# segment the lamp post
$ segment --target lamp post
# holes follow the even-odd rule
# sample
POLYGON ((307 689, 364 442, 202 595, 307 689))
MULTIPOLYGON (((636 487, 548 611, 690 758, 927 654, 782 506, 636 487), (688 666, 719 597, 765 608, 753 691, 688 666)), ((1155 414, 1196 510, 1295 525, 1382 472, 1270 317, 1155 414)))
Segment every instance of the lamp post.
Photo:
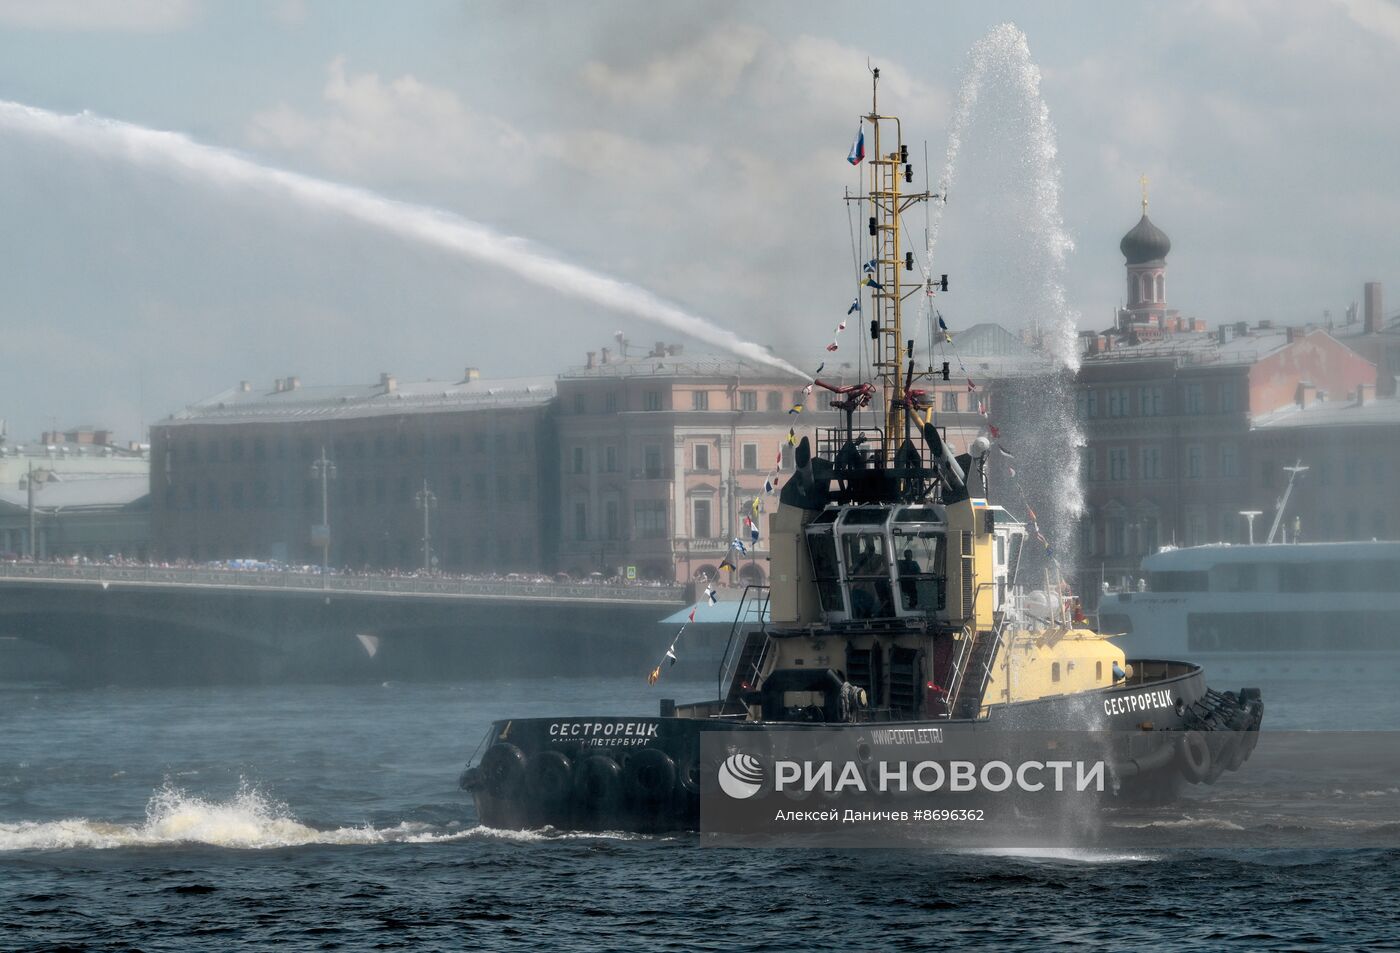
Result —
POLYGON ((431 570, 431 548, 430 517, 431 511, 437 504, 437 497, 429 488, 428 482, 425 477, 422 489, 415 494, 415 506, 423 512, 423 568, 426 572, 431 570))
POLYGON ((326 450, 323 444, 320 458, 312 463, 310 472, 313 478, 319 478, 320 483, 322 519, 320 525, 313 530, 313 541, 319 537, 322 553, 322 571, 323 577, 327 574, 329 562, 330 533, 328 519, 328 481, 336 476, 336 465, 327 458, 326 450))

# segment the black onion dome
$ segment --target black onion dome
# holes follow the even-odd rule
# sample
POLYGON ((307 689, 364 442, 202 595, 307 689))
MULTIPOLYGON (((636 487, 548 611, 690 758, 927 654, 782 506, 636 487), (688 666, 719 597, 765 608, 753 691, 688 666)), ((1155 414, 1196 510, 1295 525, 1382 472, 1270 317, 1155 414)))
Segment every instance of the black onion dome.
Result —
POLYGON ((1120 243, 1120 249, 1129 265, 1144 263, 1165 258, 1170 250, 1171 244, 1167 235, 1152 223, 1144 212, 1141 219, 1123 238, 1120 243))

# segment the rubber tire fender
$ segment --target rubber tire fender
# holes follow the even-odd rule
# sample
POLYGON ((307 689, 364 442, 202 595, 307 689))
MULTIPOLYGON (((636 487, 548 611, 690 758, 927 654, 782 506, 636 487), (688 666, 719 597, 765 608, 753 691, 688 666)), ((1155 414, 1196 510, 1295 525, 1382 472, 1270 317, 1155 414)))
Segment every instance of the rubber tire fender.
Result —
POLYGON ((525 774, 527 763, 527 757, 521 749, 509 742, 498 742, 490 747, 483 756, 478 766, 483 785, 488 793, 497 798, 509 798, 518 790, 525 774))
POLYGON ((675 789, 677 774, 676 766, 672 758, 665 752, 657 748, 643 748, 628 754, 623 765, 623 778, 626 791, 638 803, 655 804, 669 797, 675 789))
POLYGON ((567 756, 557 751, 548 750, 535 755, 530 761, 526 773, 526 786, 532 805, 543 810, 554 810, 566 803, 573 790, 573 767, 567 756))
POLYGON ((1210 772, 1212 759, 1210 745, 1202 732, 1192 729, 1184 733, 1179 743, 1178 752, 1178 761, 1179 769, 1184 779, 1193 784, 1199 784, 1206 780, 1210 772))
POLYGON ((573 793, 576 799, 585 809, 595 811, 609 811, 615 809, 621 794, 621 770, 616 761, 606 754, 594 754, 581 759, 574 767, 573 793))

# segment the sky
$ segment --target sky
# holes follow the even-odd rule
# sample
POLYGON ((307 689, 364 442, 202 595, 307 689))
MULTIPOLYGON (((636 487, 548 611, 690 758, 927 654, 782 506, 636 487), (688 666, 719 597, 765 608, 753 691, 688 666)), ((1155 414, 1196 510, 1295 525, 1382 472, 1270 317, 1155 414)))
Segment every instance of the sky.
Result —
MULTIPOLYGON (((882 68, 881 111, 899 114, 921 181, 924 151, 938 180, 970 48, 1001 22, 1024 30, 1056 137, 1060 219, 1074 246, 1063 265, 1064 302, 1081 328, 1104 328, 1125 294, 1119 240, 1140 216, 1140 175, 1150 178, 1150 217, 1171 236, 1167 303, 1206 322, 1339 320, 1368 280, 1400 286, 1400 120, 1400 6, 1390 0, 1187 0, 1177 3, 747 3, 315 2, 311 0, 0 0, 0 100, 170 130, 268 165, 445 210, 641 288, 812 369, 853 297, 852 221, 841 195, 859 184, 845 157, 869 97, 868 63, 882 68)), ((694 352, 711 343, 531 283, 498 264, 468 261, 344 216, 0 129, 0 414, 14 443, 54 426, 103 425, 134 441, 151 422, 246 379, 269 390, 275 378, 298 375, 305 384, 370 382, 385 370, 403 379, 459 380, 468 365, 491 377, 557 373, 624 332, 631 342, 679 341, 694 352)), ((932 269, 951 280, 938 305, 954 330, 989 319, 1015 328, 1043 309, 1032 219, 1019 104, 985 95, 968 123, 932 269)))

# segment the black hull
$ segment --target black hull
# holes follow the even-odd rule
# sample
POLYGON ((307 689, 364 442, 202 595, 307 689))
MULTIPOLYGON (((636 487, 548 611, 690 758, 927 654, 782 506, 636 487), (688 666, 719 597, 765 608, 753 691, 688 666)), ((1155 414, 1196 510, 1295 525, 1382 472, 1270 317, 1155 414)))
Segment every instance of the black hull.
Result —
POLYGON ((865 739, 896 736, 913 740, 935 732, 940 740, 974 745, 992 757, 1002 757, 1030 736, 1059 739, 1063 745, 1092 734, 1098 751, 1106 753, 1111 781, 1108 797, 1131 802, 1167 800, 1185 783, 1213 783, 1224 771, 1238 769, 1254 748, 1264 708, 1256 690, 1220 694, 1206 688, 1201 668, 1173 663, 1183 674, 1128 686, 991 707, 987 718, 857 722, 845 724, 794 724, 667 716, 503 720, 493 724, 482 759, 462 773, 461 786, 472 793, 481 824, 500 829, 616 830, 651 833, 700 829, 700 790, 711 763, 702 760, 702 743, 708 733, 721 732, 762 745, 765 734, 802 732, 814 741, 835 740, 868 748, 865 739))

